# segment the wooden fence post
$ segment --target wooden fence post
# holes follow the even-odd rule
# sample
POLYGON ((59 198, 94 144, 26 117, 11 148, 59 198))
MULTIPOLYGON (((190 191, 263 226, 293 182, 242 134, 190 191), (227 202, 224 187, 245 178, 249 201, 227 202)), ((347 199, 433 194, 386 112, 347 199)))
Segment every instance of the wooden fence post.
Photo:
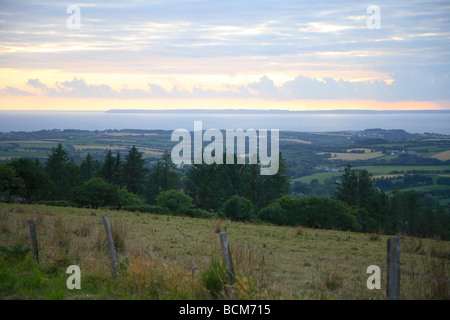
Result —
POLYGON ((29 226, 30 234, 32 242, 33 252, 34 257, 37 263, 39 263, 38 245, 37 240, 36 232, 35 223, 33 219, 29 219, 31 220, 27 220, 28 226, 29 226))
POLYGON ((230 248, 227 235, 225 232, 220 232, 219 234, 221 242, 222 255, 223 259, 226 264, 226 269, 228 277, 228 282, 229 284, 233 284, 235 280, 234 269, 233 263, 232 261, 230 248))
POLYGON ((400 237, 390 237, 388 240, 388 267, 387 282, 388 280, 387 289, 387 295, 389 300, 400 300, 400 237))
POLYGON ((109 251, 110 255, 111 265, 111 269, 113 277, 116 278, 118 274, 117 257, 115 248, 114 243, 111 227, 108 216, 105 213, 102 217, 103 222, 107 238, 109 251))

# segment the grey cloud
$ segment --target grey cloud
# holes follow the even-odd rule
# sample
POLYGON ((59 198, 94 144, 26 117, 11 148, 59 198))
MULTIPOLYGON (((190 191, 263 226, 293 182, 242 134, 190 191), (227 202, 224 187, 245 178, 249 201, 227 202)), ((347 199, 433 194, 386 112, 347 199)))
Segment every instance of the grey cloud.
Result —
MULTIPOLYGON (((292 99, 350 99, 388 101, 429 100, 450 100, 450 68, 444 68, 437 66, 432 71, 425 67, 412 69, 406 68, 399 68, 390 74, 394 81, 389 85, 383 81, 360 82, 352 82, 339 79, 326 78, 321 81, 301 76, 286 82, 280 86, 276 86, 268 76, 263 76, 257 81, 242 85, 224 84, 225 90, 218 91, 211 89, 205 89, 194 86, 192 92, 175 87, 171 90, 167 90, 157 84, 149 83, 149 90, 126 88, 117 91, 105 84, 89 84, 83 79, 74 78, 70 81, 55 82, 55 87, 49 87, 38 79, 28 79, 27 85, 40 90, 41 94, 52 97, 114 98, 123 99, 180 98, 259 98, 285 100, 292 99)), ((8 86, 1 90, 2 95, 23 96, 34 95, 29 92, 8 86)))
POLYGON ((48 87, 38 79, 30 79, 27 81, 27 85, 29 85, 29 86, 43 90, 48 90, 48 87))
POLYGON ((32 96, 33 94, 29 92, 13 87, 8 86, 1 90, 0 91, 0 95, 5 96, 5 95, 14 96, 32 96))

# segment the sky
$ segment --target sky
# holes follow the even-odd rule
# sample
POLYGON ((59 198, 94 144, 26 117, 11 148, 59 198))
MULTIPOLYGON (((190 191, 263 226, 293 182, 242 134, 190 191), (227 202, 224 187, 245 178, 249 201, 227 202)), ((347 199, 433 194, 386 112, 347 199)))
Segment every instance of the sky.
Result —
POLYGON ((97 110, 120 109, 271 109, 300 110, 364 109, 377 110, 450 109, 450 1, 290 1, 242 0, 238 1, 168 0, 146 1, 137 0, 84 2, 0 0, 0 110, 97 110))

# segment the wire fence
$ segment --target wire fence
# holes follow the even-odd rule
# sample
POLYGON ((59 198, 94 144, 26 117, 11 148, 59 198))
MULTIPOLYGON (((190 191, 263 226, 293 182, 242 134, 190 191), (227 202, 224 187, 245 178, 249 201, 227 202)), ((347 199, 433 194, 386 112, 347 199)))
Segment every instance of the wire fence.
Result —
MULTIPOLYGON (((238 250, 251 250, 254 252, 259 252, 264 255, 276 254, 280 256, 293 256, 305 258, 320 262, 325 262, 338 263, 346 265, 355 266, 361 270, 373 264, 367 261, 359 261, 337 257, 277 249, 254 245, 234 243, 232 238, 230 244, 231 252, 238 250)), ((57 220, 53 222, 55 228, 62 228, 61 239, 56 239, 55 236, 41 230, 37 230, 37 237, 40 245, 45 248, 49 246, 57 240, 58 246, 66 247, 80 245, 79 238, 76 241, 68 239, 67 232, 64 228, 69 228, 86 232, 86 233, 97 232, 97 235, 105 231, 100 221, 85 223, 69 223, 57 220)), ((183 266, 193 273, 201 267, 197 264, 206 263, 210 257, 207 255, 202 255, 203 262, 197 257, 188 258, 172 257, 168 254, 160 254, 154 250, 132 247, 130 248, 124 247, 123 250, 119 250, 119 254, 123 256, 139 255, 154 259, 158 259, 183 266)), ((197 238, 184 235, 177 235, 154 231, 145 231, 132 228, 128 228, 127 232, 132 234, 137 237, 140 236, 149 237, 153 240, 156 239, 173 240, 184 245, 189 242, 197 243, 214 248, 218 247, 218 240, 197 238)), ((272 283, 277 286, 289 287, 294 290, 304 291, 318 297, 333 297, 337 299, 351 300, 352 299, 358 299, 339 292, 315 288, 310 285, 303 285, 299 283, 277 279, 273 279, 272 283)), ((449 277, 444 278, 434 275, 408 269, 399 265, 398 272, 405 275, 419 277, 438 282, 448 287, 450 283, 449 277)), ((90 249, 95 250, 101 249, 105 245, 97 243, 89 243, 85 245, 90 249)), ((389 262, 384 264, 377 264, 380 268, 389 269, 389 262)), ((43 257, 51 257, 44 250, 39 253, 43 257)), ((16 223, 20 223, 24 220, 15 220, 16 223)), ((448 260, 448 255, 442 259, 448 260)), ((37 243, 35 247, 40 247, 37 243)))

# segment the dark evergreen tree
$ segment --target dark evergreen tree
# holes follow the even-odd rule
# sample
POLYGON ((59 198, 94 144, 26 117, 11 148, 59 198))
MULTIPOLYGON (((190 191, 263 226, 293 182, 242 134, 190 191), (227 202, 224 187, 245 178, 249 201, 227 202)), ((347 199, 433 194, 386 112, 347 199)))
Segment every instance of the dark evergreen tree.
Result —
POLYGON ((40 196, 44 195, 48 192, 51 185, 51 181, 47 173, 39 166, 33 161, 27 158, 21 158, 12 161, 8 164, 14 168, 17 175, 23 182, 23 186, 18 189, 13 189, 12 192, 23 197, 30 203, 36 196, 40 196))
POLYGON ((116 158, 112 155, 112 151, 108 150, 103 163, 100 170, 100 176, 105 179, 108 183, 113 183, 115 179, 115 172, 116 158))
POLYGON ((288 193, 290 185, 287 166, 280 154, 279 170, 277 174, 273 175, 261 175, 261 168, 259 164, 237 164, 237 157, 235 153, 234 158, 234 164, 195 164, 189 168, 186 174, 185 185, 185 190, 194 200, 194 204, 199 208, 216 211, 232 196, 237 195, 244 197, 251 201, 257 211, 273 202, 279 197, 288 193))
POLYGON ((412 236, 416 234, 419 228, 419 213, 421 210, 421 204, 419 203, 419 199, 418 194, 413 190, 403 193, 402 196, 403 217, 405 224, 405 230, 408 234, 412 236))
POLYGON ((64 149, 60 143, 59 143, 57 147, 52 149, 52 153, 48 157, 45 165, 45 169, 53 183, 49 198, 57 200, 65 200, 69 198, 69 190, 79 182, 79 169, 71 158, 69 158, 68 152, 64 149))
POLYGON ((172 161, 170 154, 166 150, 161 159, 156 162, 152 167, 151 171, 149 175, 146 187, 146 198, 149 203, 153 203, 160 192, 175 189, 178 185, 180 181, 180 177, 175 171, 176 165, 172 161))
POLYGON ((81 182, 85 182, 85 181, 89 180, 97 175, 98 167, 98 162, 93 160, 91 154, 88 152, 85 159, 82 162, 80 166, 80 178, 81 182))
POLYGON ((337 199, 342 201, 350 205, 355 206, 359 204, 358 197, 359 199, 358 184, 358 177, 356 173, 352 168, 352 166, 348 164, 344 169, 344 174, 342 175, 341 180, 337 188, 336 197, 337 199))
POLYGON ((4 164, 0 164, 0 194, 6 191, 6 198, 9 203, 11 200, 11 196, 14 194, 18 195, 24 193, 25 185, 23 179, 17 175, 15 168, 9 162, 4 164))
POLYGON ((122 165, 121 158, 119 150, 117 150, 114 163, 114 167, 113 172, 112 179, 111 183, 118 185, 123 185, 122 180, 122 165))
POLYGON ((55 184, 59 185, 63 183, 64 179, 65 172, 66 166, 69 160, 68 152, 64 149, 60 143, 56 148, 52 148, 52 152, 50 156, 49 155, 45 165, 45 169, 48 173, 51 179, 55 184))
POLYGON ((145 167, 146 160, 141 152, 139 152, 137 148, 133 146, 125 157, 125 161, 122 167, 122 183, 126 186, 128 191, 134 193, 141 196, 144 192, 145 181, 147 177, 147 170, 145 167))
POLYGON ((184 184, 185 192, 193 198, 193 204, 198 208, 206 210, 212 210, 216 211, 220 207, 222 203, 220 200, 221 196, 224 192, 222 189, 221 182, 218 178, 218 166, 216 163, 209 165, 202 163, 204 164, 193 164, 186 173, 186 177, 184 184))

